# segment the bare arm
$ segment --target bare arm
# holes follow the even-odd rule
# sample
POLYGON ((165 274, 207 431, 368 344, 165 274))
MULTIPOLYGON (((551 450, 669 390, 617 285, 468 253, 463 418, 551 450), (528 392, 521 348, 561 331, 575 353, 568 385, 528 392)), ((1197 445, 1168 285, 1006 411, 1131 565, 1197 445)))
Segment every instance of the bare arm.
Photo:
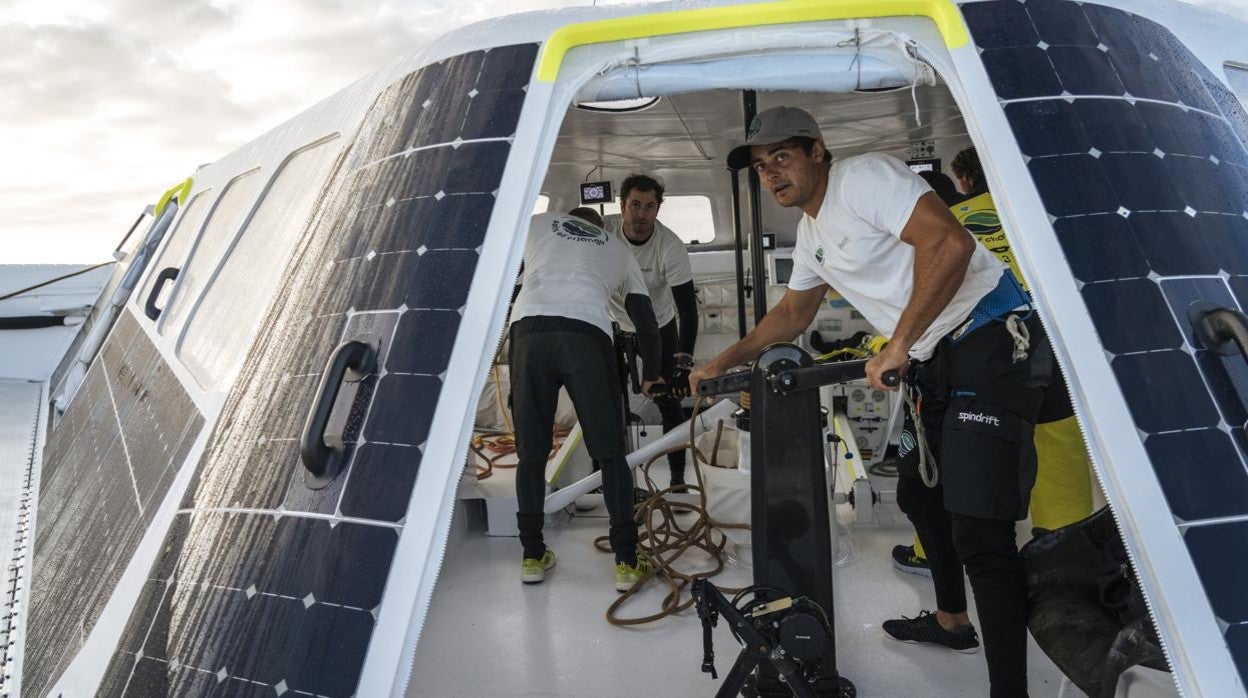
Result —
POLYGON ((719 355, 691 372, 689 379, 691 392, 696 395, 697 385, 701 380, 721 375, 729 369, 754 359, 768 346, 776 342, 789 341, 804 331, 812 321, 829 287, 825 283, 814 288, 802 291, 787 290, 781 300, 750 333, 719 355))
POLYGON ((968 265, 977 243, 934 193, 929 192, 920 197, 902 232, 900 240, 915 247, 912 294, 885 349, 867 364, 867 377, 872 386, 878 389, 887 389, 880 378, 887 370, 897 370, 904 375, 910 349, 952 300, 963 283, 968 265))

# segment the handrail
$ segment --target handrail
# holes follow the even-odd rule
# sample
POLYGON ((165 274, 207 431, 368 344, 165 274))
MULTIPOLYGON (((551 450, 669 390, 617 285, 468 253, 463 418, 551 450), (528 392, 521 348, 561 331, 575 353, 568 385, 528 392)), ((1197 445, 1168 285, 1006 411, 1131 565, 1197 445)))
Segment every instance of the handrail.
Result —
POLYGON ((334 453, 333 449, 325 443, 325 433, 341 386, 349 369, 364 374, 371 373, 377 355, 370 345, 360 340, 346 341, 335 349, 329 358, 304 428, 301 440, 301 461, 309 473, 317 479, 323 478, 328 474, 330 461, 334 453))
POLYGON ((169 267, 162 270, 158 275, 146 300, 144 311, 146 316, 153 321, 157 320, 164 309, 156 307, 156 301, 165 284, 170 281, 176 279, 180 272, 180 268, 176 267, 169 267))

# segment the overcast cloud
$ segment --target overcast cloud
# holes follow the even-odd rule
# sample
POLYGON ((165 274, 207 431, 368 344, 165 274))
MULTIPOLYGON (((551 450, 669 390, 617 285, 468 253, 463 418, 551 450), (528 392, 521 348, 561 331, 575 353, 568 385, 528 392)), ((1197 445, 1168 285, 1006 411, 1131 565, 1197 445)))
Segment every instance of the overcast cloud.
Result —
MULTIPOLYGON (((191 173, 198 164, 211 161, 421 42, 459 26, 501 14, 591 3, 560 0, 268 0, 77 0, 65 4, 39 0, 0 0, 0 263, 86 262, 104 259, 141 210, 164 189, 191 173)), ((1248 19, 1248 0, 1202 0, 1202 4, 1248 19)))

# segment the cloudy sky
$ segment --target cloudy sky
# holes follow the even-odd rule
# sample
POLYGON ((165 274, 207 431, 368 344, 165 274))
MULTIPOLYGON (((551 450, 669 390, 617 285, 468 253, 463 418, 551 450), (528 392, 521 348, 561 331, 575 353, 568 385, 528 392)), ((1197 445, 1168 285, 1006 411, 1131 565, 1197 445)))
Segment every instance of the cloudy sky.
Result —
MULTIPOLYGON (((592 4, 590 0, 168 0, 0 0, 0 264, 103 261, 145 205, 200 164, 217 158, 412 47, 449 29, 496 15, 533 9, 592 4)), ((1248 0, 1199 0, 1226 13, 1248 18, 1248 0)))

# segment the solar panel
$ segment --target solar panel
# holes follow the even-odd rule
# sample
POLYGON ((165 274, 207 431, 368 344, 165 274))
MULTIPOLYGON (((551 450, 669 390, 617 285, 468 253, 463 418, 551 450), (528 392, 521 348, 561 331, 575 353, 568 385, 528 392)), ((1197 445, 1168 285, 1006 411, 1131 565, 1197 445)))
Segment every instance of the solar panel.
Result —
POLYGON ((82 386, 56 429, 49 436, 41 479, 22 682, 23 693, 40 696, 67 665, 87 633, 93 628, 140 540, 205 422, 160 354, 126 309, 87 373, 82 386))
POLYGON ((319 216, 301 265, 288 275, 263 340, 254 348, 184 502, 108 670, 102 692, 113 695, 280 695, 291 692, 329 696, 350 696, 356 689, 442 385, 510 144, 500 139, 512 135, 538 47, 523 44, 453 57, 418 70, 382 93, 368 113, 326 210, 319 216), (344 468, 328 487, 312 491, 304 482, 298 440, 330 350, 348 339, 363 339, 378 348, 378 368, 355 385, 343 434, 344 468))
POLYGON ((1248 565, 1248 523, 1220 519, 1248 514, 1248 444, 1244 440, 1248 371, 1242 356, 1224 357, 1205 350, 1192 335, 1187 309, 1197 299, 1240 310, 1248 306, 1248 180, 1245 167, 1248 118, 1230 92, 1164 26, 1113 8, 1061 0, 995 1, 963 5, 964 15, 1009 122, 1075 277, 1084 283, 1080 290, 1170 507, 1181 520, 1181 530, 1214 613, 1226 624, 1225 636, 1242 677, 1248 681, 1248 565))

